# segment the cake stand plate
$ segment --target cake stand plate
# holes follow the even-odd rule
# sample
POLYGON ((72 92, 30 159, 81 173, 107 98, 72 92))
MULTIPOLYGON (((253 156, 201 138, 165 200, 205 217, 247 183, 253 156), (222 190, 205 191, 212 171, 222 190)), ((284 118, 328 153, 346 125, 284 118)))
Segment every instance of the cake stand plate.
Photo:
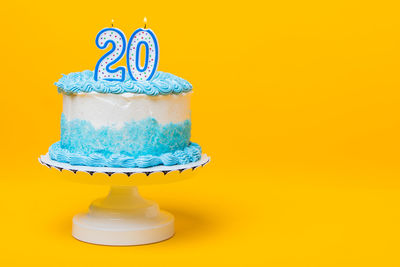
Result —
MULTIPOLYGON (((145 180, 151 181, 154 176, 154 180, 158 181, 169 176, 186 174, 186 176, 194 172, 195 169, 208 163, 211 159, 204 153, 199 161, 183 165, 165 166, 159 166, 147 168, 118 168, 78 166, 68 164, 51 160, 47 153, 39 158, 39 162, 48 167, 52 167, 61 171, 68 170, 76 174, 80 172, 85 172, 91 175, 92 179, 97 179, 95 173, 101 173, 106 174, 111 188, 109 193, 105 198, 96 200, 90 205, 88 212, 74 216, 73 221, 72 235, 77 239, 86 242, 96 244, 118 246, 139 245, 153 243, 165 240, 173 236, 174 232, 174 216, 165 211, 160 211, 157 203, 142 198, 138 193, 137 184, 146 184, 145 180), (125 180, 118 179, 113 177, 122 174, 125 180), (135 181, 137 176, 143 178, 135 181)), ((98 178, 104 178, 104 175, 98 178)))

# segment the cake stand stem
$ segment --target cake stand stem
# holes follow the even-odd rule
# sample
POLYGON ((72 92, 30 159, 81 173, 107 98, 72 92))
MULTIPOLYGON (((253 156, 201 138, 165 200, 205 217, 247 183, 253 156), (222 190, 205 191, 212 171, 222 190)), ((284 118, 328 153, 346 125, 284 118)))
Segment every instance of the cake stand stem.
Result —
POLYGON ((90 243, 106 245, 137 245, 158 242, 170 238, 174 233, 174 219, 172 215, 164 211, 160 211, 157 203, 143 199, 140 195, 136 186, 111 186, 109 193, 105 198, 96 200, 90 205, 88 213, 76 215, 73 219, 73 229, 72 233, 74 237, 82 241, 90 243))

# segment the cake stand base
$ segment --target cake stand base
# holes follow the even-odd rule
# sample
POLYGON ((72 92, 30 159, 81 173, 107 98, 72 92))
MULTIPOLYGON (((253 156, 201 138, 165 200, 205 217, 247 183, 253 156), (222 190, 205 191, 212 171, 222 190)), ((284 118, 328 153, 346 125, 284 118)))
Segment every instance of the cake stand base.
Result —
POLYGON ((95 244, 119 246, 138 245, 153 243, 165 240, 173 236, 174 232, 174 217, 169 213, 164 211, 160 211, 157 203, 143 199, 139 194, 136 186, 112 186, 110 191, 107 197, 95 201, 90 205, 88 213, 76 215, 73 219, 73 224, 72 235, 77 239, 86 242, 95 244))
MULTIPOLYGON (((109 184, 111 188, 109 194, 105 198, 94 201, 90 206, 88 213, 76 215, 73 219, 73 236, 79 240, 90 243, 103 245, 122 246, 148 244, 166 240, 174 235, 174 217, 168 212, 160 211, 157 203, 143 199, 139 194, 136 186, 140 185, 170 182, 185 179, 197 173, 196 169, 210 162, 210 158, 204 153, 200 160, 188 164, 168 166, 163 165, 146 168, 124 168, 81 166, 77 166, 51 160, 48 154, 39 157, 40 163, 50 168, 55 168, 60 171, 68 170, 78 177, 72 180, 88 183, 109 184)), ((67 176, 72 179, 71 175, 67 176)))

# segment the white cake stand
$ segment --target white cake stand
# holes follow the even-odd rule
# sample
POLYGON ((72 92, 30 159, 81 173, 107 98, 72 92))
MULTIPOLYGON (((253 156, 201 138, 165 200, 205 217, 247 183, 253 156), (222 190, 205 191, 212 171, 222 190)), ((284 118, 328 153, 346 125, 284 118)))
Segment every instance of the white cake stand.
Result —
POLYGON ((147 168, 111 168, 101 167, 79 166, 72 165, 51 160, 47 153, 39 158, 40 163, 50 168, 55 168, 61 171, 66 170, 70 171, 74 173, 83 172, 90 174, 79 178, 79 182, 102 184, 109 184, 111 188, 109 193, 105 198, 96 200, 91 204, 87 213, 75 215, 73 221, 72 235, 77 239, 86 242, 96 244, 118 246, 137 245, 153 243, 165 240, 173 236, 174 232, 174 216, 165 211, 160 211, 157 203, 142 198, 138 192, 137 185, 170 182, 187 178, 195 173, 195 169, 208 163, 211 159, 204 153, 199 161, 184 165, 164 166, 159 166, 147 168))

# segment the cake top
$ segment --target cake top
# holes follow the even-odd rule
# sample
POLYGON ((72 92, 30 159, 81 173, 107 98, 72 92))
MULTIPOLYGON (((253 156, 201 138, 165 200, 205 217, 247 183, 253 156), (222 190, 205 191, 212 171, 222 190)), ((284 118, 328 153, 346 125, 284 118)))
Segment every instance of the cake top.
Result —
POLYGON ((147 81, 136 81, 131 79, 129 75, 126 76, 124 81, 95 80, 93 71, 86 70, 82 72, 76 72, 65 75, 54 84, 57 86, 60 93, 68 94, 87 93, 94 92, 108 94, 106 93, 119 94, 127 93, 144 94, 154 96, 161 95, 178 94, 188 92, 192 90, 192 85, 187 81, 172 74, 159 71, 155 73, 151 80, 147 81))

